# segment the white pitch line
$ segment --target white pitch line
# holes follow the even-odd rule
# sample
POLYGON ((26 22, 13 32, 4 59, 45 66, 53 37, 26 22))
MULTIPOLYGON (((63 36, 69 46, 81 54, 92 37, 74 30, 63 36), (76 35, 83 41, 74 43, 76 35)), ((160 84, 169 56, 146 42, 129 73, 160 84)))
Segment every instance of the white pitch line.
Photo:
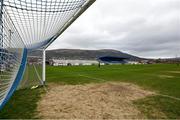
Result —
MULTIPOLYGON (((158 95, 164 97, 169 98, 180 101, 180 98, 167 95, 163 94, 155 93, 155 95, 158 95)), ((104 81, 108 81, 107 80, 100 78, 95 78, 90 76, 79 74, 78 75, 80 76, 92 79, 104 81)))
POLYGON ((169 98, 180 101, 180 98, 175 97, 167 95, 156 93, 154 94, 157 95, 164 97, 169 98))
POLYGON ((108 81, 107 80, 100 78, 96 78, 85 75, 79 74, 77 75, 80 76, 92 79, 104 81, 108 81))

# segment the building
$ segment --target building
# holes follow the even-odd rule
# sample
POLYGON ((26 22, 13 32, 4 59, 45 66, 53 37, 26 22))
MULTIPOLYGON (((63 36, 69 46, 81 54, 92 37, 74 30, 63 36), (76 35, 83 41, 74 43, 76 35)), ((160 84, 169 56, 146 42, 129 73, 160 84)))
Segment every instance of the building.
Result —
POLYGON ((50 59, 49 62, 50 65, 55 66, 72 66, 87 65, 96 65, 100 63, 96 60, 69 60, 71 59, 67 60, 55 59, 50 59))
POLYGON ((136 61, 127 61, 127 64, 137 65, 138 64, 142 64, 140 62, 136 61))
POLYGON ((133 61, 128 58, 124 57, 120 57, 108 56, 104 56, 106 57, 102 57, 98 58, 99 62, 106 64, 141 64, 137 61, 133 61))
POLYGON ((28 56, 27 61, 28 64, 31 65, 35 64, 36 65, 41 65, 42 63, 42 58, 38 56, 28 56))
POLYGON ((10 71, 16 61, 16 60, 18 57, 17 58, 18 55, 15 50, 14 52, 13 49, 7 50, 9 49, 1 49, 0 47, 0 72, 6 71, 10 71))

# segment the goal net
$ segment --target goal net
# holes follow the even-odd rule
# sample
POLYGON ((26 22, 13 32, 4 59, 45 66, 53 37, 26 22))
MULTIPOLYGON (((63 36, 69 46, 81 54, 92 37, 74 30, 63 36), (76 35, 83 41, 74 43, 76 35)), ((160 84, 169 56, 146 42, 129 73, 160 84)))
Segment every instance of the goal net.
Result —
POLYGON ((39 80, 41 75, 36 73, 42 73, 41 66, 34 62, 29 62, 35 60, 35 58, 32 59, 29 53, 35 50, 40 49, 45 49, 59 36, 84 12, 89 6, 95 2, 95 0, 1 0, 0 3, 0 110, 11 96, 18 86, 23 77, 23 80, 18 88, 22 88, 30 85, 31 80, 39 80), (28 58, 28 63, 26 66, 27 57, 28 58), (33 77, 34 74, 37 77, 33 77), (24 78, 23 76, 24 72, 24 78))

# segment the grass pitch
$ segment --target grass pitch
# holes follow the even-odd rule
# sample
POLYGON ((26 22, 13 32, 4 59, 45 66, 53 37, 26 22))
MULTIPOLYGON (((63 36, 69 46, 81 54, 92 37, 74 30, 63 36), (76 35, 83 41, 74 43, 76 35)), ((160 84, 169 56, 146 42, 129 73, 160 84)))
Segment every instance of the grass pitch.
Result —
MULTIPOLYGON (((46 75, 47 79, 47 83, 66 84, 77 85, 77 84, 100 83, 111 81, 118 82, 127 82, 135 84, 140 86, 147 90, 154 91, 159 94, 167 95, 171 97, 180 98, 180 66, 173 64, 158 64, 154 65, 110 65, 102 66, 99 68, 96 66, 77 66, 57 67, 47 66, 46 75)), ((42 89, 31 90, 23 90, 17 91, 2 111, 0 111, 0 118, 34 118, 36 113, 36 109, 37 105, 36 104, 40 98, 40 94, 42 93, 42 89), (27 112, 25 111, 29 112, 27 114, 23 114, 27 112)), ((133 102, 138 107, 141 112, 145 114, 149 118, 180 118, 180 101, 168 97, 164 97, 160 95, 148 97, 147 98, 136 101, 133 102)))

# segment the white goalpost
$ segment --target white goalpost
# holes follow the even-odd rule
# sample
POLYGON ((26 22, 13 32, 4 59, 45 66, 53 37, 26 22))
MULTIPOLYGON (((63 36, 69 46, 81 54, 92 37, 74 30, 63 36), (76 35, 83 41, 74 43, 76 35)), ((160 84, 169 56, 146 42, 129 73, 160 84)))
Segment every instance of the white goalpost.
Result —
POLYGON ((42 62, 43 60, 42 65, 42 77, 43 85, 45 85, 46 75, 46 51, 47 50, 43 49, 43 53, 42 62))

